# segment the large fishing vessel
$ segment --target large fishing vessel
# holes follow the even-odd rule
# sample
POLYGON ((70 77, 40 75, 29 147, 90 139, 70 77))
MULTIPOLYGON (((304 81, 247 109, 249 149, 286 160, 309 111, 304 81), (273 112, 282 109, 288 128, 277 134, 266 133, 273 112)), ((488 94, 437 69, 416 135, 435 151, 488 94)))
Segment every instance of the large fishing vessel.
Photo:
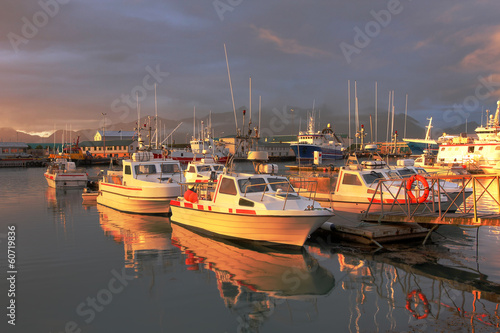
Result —
POLYGON ((297 160, 302 160, 309 161, 313 160, 315 151, 321 152, 323 160, 335 160, 342 159, 344 149, 342 141, 339 138, 333 131, 329 123, 326 128, 321 131, 316 131, 315 116, 314 111, 308 114, 308 127, 307 131, 300 131, 299 133, 297 142, 290 145, 291 148, 295 154, 297 160))

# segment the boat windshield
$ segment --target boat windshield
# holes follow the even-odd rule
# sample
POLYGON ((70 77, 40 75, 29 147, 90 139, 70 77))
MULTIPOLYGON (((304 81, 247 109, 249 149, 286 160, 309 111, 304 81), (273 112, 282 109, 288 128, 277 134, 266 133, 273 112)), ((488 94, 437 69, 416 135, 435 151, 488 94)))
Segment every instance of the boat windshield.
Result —
POLYGON ((240 192, 243 193, 248 193, 263 192, 266 188, 267 184, 264 179, 265 178, 248 178, 246 179, 242 179, 238 180, 238 184, 240 188, 240 192))
POLYGON ((156 168, 154 164, 150 164, 152 165, 136 165, 135 167, 135 171, 137 175, 150 174, 155 174, 156 172, 156 168))
POLYGON ((430 174, 423 168, 415 168, 416 172, 419 174, 426 176, 430 176, 430 174))
POLYGON ((273 178, 269 177, 268 180, 269 184, 271 187, 273 191, 277 191, 279 189, 285 193, 293 193, 295 192, 292 186, 286 178, 282 178, 274 177, 273 178))
POLYGON ((210 172, 211 170, 209 165, 199 165, 197 168, 198 172, 210 172))
POLYGON ((391 179, 399 179, 401 178, 400 174, 396 171, 388 171, 387 174, 390 180, 391 179))
POLYGON ((374 171, 369 172, 371 173, 363 174, 363 178, 366 184, 371 184, 376 182, 381 179, 385 179, 384 175, 382 173, 374 171))
POLYGON ((224 165, 212 165, 213 170, 216 171, 223 171, 224 165))
POLYGON ((164 173, 176 173, 180 172, 179 168, 177 164, 161 164, 161 172, 164 173))
POLYGON ((412 176, 416 174, 414 171, 407 168, 401 168, 403 169, 398 169, 399 174, 404 178, 407 178, 412 176))

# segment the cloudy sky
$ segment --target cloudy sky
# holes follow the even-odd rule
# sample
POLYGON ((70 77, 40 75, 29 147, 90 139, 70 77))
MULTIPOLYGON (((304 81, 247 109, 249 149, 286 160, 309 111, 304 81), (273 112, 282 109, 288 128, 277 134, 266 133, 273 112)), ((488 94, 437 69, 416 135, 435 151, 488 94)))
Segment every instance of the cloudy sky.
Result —
POLYGON ((360 112, 373 112, 375 103, 375 81, 378 86, 378 108, 387 110, 389 90, 394 90, 396 112, 404 112, 406 94, 408 94, 408 114, 424 123, 432 114, 437 124, 453 126, 468 120, 480 123, 483 109, 495 109, 500 95, 500 2, 496 0, 466 0, 314 1, 279 0, 273 1, 226 0, 165 1, 161 0, 4 0, 0 14, 0 50, 1 86, 0 127, 12 127, 19 130, 39 132, 71 125, 73 129, 96 128, 102 120, 102 113, 106 113, 108 124, 136 119, 135 98, 139 97, 143 114, 154 114, 154 83, 157 87, 159 116, 178 120, 192 114, 195 105, 198 114, 233 111, 224 50, 226 44, 236 107, 248 106, 249 77, 252 77, 253 109, 257 110, 258 96, 262 96, 262 112, 288 105, 311 108, 313 100, 327 112, 348 117, 347 81, 357 81, 360 112))

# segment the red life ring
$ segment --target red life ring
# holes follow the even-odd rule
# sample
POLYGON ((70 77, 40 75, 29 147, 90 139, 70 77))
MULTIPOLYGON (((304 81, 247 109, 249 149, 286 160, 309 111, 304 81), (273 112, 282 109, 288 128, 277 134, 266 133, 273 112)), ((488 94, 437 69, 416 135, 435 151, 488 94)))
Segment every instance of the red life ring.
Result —
POLYGON ((428 198, 430 191, 430 189, 427 180, 421 175, 413 175, 413 176, 406 180, 406 188, 408 196, 412 204, 413 203, 422 203, 428 198), (420 197, 416 198, 412 191, 411 192, 412 186, 415 181, 419 182, 423 185, 424 189, 423 193, 420 197))
POLYGON ((429 315, 430 311, 429 304, 427 299, 425 295, 419 290, 412 290, 407 296, 406 305, 406 309, 417 319, 423 319, 427 317, 429 315), (417 294, 419 298, 423 303, 424 307, 424 314, 420 315, 417 314, 416 310, 412 309, 411 306, 411 302, 412 300, 417 294))

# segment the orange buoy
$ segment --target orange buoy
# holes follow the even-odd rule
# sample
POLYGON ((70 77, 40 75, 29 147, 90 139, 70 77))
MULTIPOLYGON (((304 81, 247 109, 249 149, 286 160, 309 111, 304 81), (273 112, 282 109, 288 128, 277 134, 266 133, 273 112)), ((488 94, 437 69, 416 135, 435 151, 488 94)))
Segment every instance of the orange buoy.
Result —
POLYGON ((428 198, 430 191, 430 189, 427 180, 421 175, 413 175, 413 176, 406 180, 406 188, 408 196, 412 204, 413 203, 422 203, 428 198), (424 189, 423 193, 420 197, 416 198, 412 191, 411 192, 412 186, 415 181, 419 182, 423 185, 424 189))

